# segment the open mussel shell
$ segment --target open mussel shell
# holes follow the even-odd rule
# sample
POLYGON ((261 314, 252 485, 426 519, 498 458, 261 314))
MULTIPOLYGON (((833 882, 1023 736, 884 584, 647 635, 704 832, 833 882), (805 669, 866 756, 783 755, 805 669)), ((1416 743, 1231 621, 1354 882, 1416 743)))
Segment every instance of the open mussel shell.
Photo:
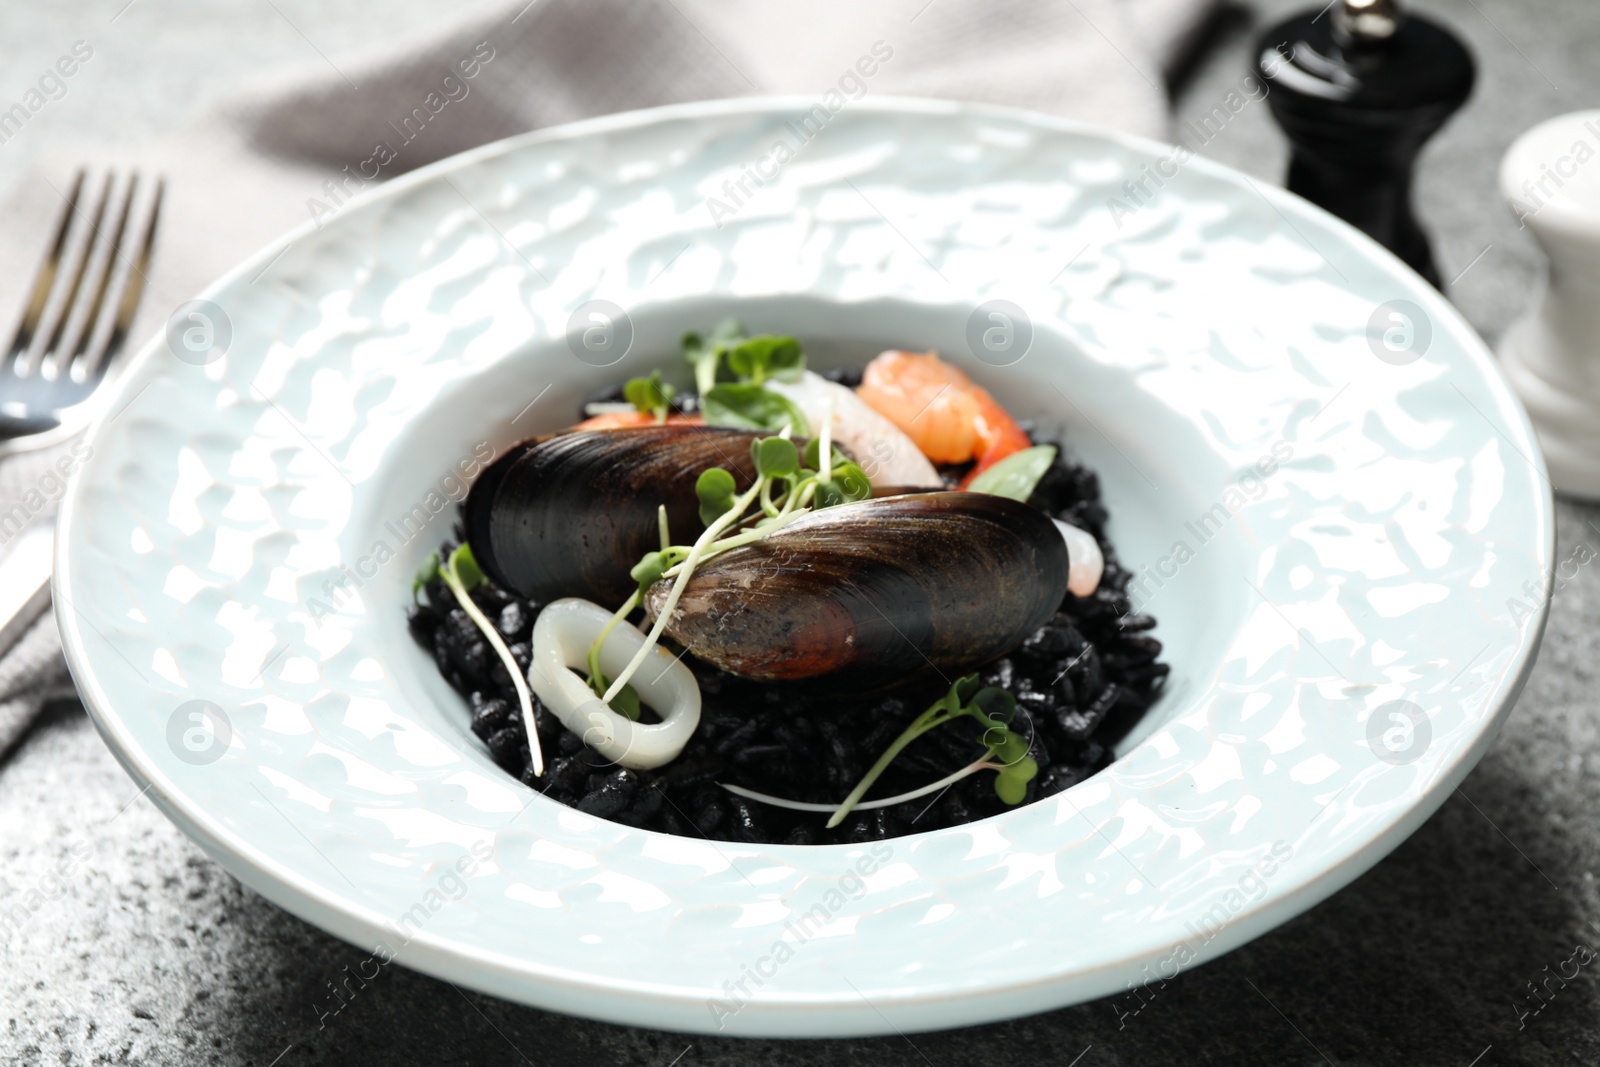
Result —
MULTIPOLYGON (((695 570, 665 630, 700 659, 741 677, 771 681, 815 680, 877 688, 934 670, 946 673, 986 662, 1015 648, 1058 610, 1067 588, 1068 554, 1062 537, 1049 516, 1027 504, 988 494, 937 492, 868 500, 815 512, 758 542, 725 552, 695 570)), ((644 606, 653 620, 665 606, 672 580, 662 580, 649 589, 644 606)))
POLYGON ((741 492, 755 480, 750 444, 758 435, 747 431, 688 425, 659 426, 562 433, 516 445, 481 474, 470 491, 465 509, 467 539, 482 570, 498 584, 540 603, 567 596, 581 597, 611 607, 621 604, 636 587, 629 573, 645 553, 661 548, 657 509, 665 504, 673 541, 690 544, 703 530, 695 486, 701 471, 719 466, 731 471, 741 492))

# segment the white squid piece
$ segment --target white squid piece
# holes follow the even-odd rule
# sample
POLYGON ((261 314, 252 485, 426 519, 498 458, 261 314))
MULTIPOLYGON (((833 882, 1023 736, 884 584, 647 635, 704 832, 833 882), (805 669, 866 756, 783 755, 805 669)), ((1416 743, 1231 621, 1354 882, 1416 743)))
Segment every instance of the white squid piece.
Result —
POLYGON ((1053 520, 1060 531, 1067 546, 1069 558, 1068 590, 1075 596, 1085 597, 1094 593, 1100 583, 1104 570, 1104 559, 1098 544, 1093 535, 1081 529, 1057 519, 1053 520))
MULTIPOLYGON (((701 695, 691 670, 658 645, 631 680, 643 703, 654 710, 662 722, 651 724, 633 722, 614 711, 594 694, 585 680, 571 668, 586 666, 588 649, 613 614, 591 601, 568 597, 549 604, 539 615, 532 634, 532 661, 527 681, 544 705, 588 745, 621 767, 638 770, 660 767, 679 756, 700 721, 701 695)), ((609 677, 616 678, 647 640, 645 635, 624 620, 615 627, 600 652, 600 665, 609 677)))
POLYGON ((932 464, 909 437, 888 419, 866 404, 848 387, 830 381, 811 371, 805 371, 798 382, 788 383, 769 379, 764 386, 796 403, 812 426, 813 434, 817 433, 831 410, 831 439, 855 458, 874 487, 942 488, 943 484, 932 464))

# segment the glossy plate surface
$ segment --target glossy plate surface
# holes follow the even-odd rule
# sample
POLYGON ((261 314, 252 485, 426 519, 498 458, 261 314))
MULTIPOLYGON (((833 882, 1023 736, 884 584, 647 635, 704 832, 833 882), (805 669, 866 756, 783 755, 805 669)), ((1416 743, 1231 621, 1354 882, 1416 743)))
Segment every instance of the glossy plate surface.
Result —
POLYGON ((1367 239, 1289 195, 1166 147, 1025 113, 918 101, 853 102, 803 147, 786 124, 812 101, 730 101, 612 117, 502 142, 409 175, 268 249, 205 293, 227 350, 209 361, 180 361, 160 338, 140 353, 93 432, 93 452, 62 509, 55 591, 67 657, 99 730, 148 794, 219 862, 278 904, 361 947, 482 991, 580 1015, 678 1029, 812 1037, 948 1027, 1052 1008, 1198 963, 1258 935, 1348 883, 1423 822, 1485 751, 1527 674, 1542 630, 1553 539, 1549 491, 1532 433, 1480 341, 1441 297, 1367 239), (1020 415, 1064 425, 1074 450, 1101 473, 1120 557, 1142 577, 1136 602, 1159 617, 1173 672, 1167 693, 1109 771, 1058 796, 976 824, 865 847, 746 847, 635 831, 548 802, 497 769, 402 620, 414 569, 446 532, 467 474, 513 440, 565 424, 592 387, 677 361, 676 336, 727 314, 804 339, 817 366, 862 362, 882 347, 938 348, 1020 415), (624 357, 569 346, 574 310, 597 299, 626 310, 624 357), (980 343, 991 299, 1024 311, 1028 342, 996 355, 980 343))

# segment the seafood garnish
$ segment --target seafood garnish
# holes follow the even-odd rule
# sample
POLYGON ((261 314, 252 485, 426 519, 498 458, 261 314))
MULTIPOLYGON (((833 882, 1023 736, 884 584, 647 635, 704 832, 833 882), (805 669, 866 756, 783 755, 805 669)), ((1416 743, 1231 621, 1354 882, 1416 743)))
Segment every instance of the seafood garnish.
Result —
MULTIPOLYGON (((678 757, 700 720, 701 694, 693 673, 666 650, 658 647, 650 651, 653 662, 634 683, 643 704, 656 711, 660 723, 641 723, 619 714, 596 697, 588 683, 570 668, 584 666, 591 643, 611 623, 612 613, 593 602, 570 597, 548 604, 540 613, 532 634, 532 662, 527 679, 543 704, 590 747, 622 767, 644 769, 658 767, 678 757)), ((626 622, 614 627, 599 654, 601 666, 610 673, 620 673, 632 655, 645 650, 645 635, 626 622)))
POLYGON ((907 435, 884 416, 866 404, 849 387, 829 381, 810 371, 806 371, 793 383, 773 382, 769 388, 793 401, 804 413, 814 430, 824 421, 828 422, 834 441, 856 458, 874 487, 894 487, 902 489, 942 488, 944 484, 933 466, 907 435))
POLYGON ((636 587, 628 572, 646 552, 657 547, 658 508, 665 505, 671 528, 681 536, 696 536, 703 527, 694 483, 703 470, 718 465, 729 471, 737 488, 748 488, 756 478, 749 450, 758 435, 748 431, 667 424, 592 432, 562 433, 511 449, 482 473, 469 492, 465 509, 467 538, 486 574, 500 585, 540 602, 575 595, 601 603, 618 603, 636 587))
POLYGON ((1067 590, 1075 596, 1084 597, 1092 596, 1098 587, 1104 572, 1105 562, 1098 543, 1090 533, 1056 518, 1053 522, 1058 528, 1067 546, 1070 564, 1067 590))
POLYGON ((732 549, 703 564, 686 584, 652 586, 644 594, 645 613, 700 659, 744 678, 789 681, 829 676, 830 683, 879 687, 920 673, 982 663, 1015 648, 1058 609, 1067 588, 1069 562, 1066 544, 1048 516, 1027 504, 984 494, 942 492, 873 499, 810 514, 753 543, 732 549))
POLYGON ((968 488, 972 480, 998 461, 1033 444, 1026 433, 993 397, 955 366, 941 361, 935 353, 916 353, 892 350, 882 353, 867 365, 857 396, 904 431, 932 462, 954 464, 977 460, 959 488, 968 488))

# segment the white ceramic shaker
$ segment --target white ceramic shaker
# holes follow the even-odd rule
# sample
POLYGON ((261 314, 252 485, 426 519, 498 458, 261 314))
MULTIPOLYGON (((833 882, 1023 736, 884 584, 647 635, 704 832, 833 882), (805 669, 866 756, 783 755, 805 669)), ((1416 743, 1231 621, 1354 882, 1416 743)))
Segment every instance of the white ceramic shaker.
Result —
POLYGON ((1600 110, 1574 113, 1548 120, 1524 133, 1508 151, 1499 171, 1502 191, 1513 211, 1540 243, 1549 260, 1548 280, 1529 312, 1508 330, 1498 349, 1504 371, 1522 399, 1536 428, 1553 483, 1560 492, 1600 499, 1600 110))

